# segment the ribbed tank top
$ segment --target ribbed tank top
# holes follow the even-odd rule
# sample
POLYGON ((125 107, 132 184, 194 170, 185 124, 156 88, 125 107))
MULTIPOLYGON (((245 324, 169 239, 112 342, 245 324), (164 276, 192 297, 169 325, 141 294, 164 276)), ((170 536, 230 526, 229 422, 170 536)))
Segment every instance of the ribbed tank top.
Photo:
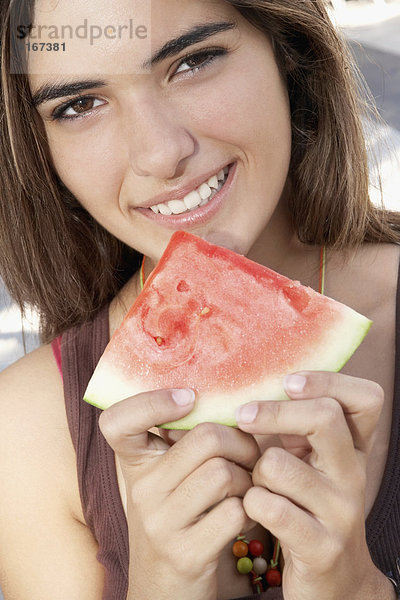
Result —
MULTIPOLYGON (((119 492, 114 453, 103 437, 98 426, 98 419, 101 411, 81 400, 95 367, 109 340, 108 306, 105 306, 92 321, 71 329, 61 337, 61 359, 67 417, 73 443, 76 451, 78 480, 84 517, 98 544, 98 560, 105 568, 105 585, 102 600, 122 600, 126 597, 128 586, 128 568, 129 560, 127 523, 119 492)), ((367 541, 373 560, 382 572, 400 582, 397 566, 400 555, 400 338, 400 294, 399 277, 397 291, 395 372, 393 413, 390 442, 386 466, 379 493, 366 522, 367 541)), ((283 598, 280 588, 271 588, 262 594, 247 596, 239 600, 279 600, 283 598)))

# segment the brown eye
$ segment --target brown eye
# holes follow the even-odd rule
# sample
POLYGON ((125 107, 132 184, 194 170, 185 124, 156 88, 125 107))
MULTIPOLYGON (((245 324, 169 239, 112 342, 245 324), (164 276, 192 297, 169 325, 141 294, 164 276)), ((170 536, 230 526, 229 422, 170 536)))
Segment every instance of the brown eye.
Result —
POLYGON ((83 98, 78 100, 72 104, 71 104, 69 108, 72 108, 75 112, 76 113, 83 113, 93 108, 94 100, 93 98, 83 98))
POLYGON ((107 103, 106 102, 95 97, 87 96, 80 97, 73 100, 56 108, 52 116, 52 120, 71 120, 83 117, 99 105, 107 103))
POLYGON ((179 62, 174 74, 177 75, 186 73, 195 74, 208 66, 219 57, 227 54, 227 51, 223 48, 216 48, 214 49, 208 49, 188 55, 179 62))

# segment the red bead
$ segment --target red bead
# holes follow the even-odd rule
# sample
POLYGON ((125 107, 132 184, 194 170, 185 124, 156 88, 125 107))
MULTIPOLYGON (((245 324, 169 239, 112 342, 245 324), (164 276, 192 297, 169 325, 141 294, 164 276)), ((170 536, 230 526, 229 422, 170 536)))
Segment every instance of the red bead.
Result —
POLYGON ((248 546, 245 542, 241 541, 237 541, 233 544, 232 549, 232 551, 235 557, 243 557, 247 556, 248 552, 248 546))
POLYGON ((272 568, 267 571, 266 575, 266 579, 269 585, 273 587, 277 587, 281 585, 281 581, 282 579, 281 574, 279 570, 275 568, 272 568))
POLYGON ((250 552, 252 556, 256 557, 261 556, 264 550, 264 547, 262 543, 258 540, 251 540, 249 544, 249 552, 250 552))

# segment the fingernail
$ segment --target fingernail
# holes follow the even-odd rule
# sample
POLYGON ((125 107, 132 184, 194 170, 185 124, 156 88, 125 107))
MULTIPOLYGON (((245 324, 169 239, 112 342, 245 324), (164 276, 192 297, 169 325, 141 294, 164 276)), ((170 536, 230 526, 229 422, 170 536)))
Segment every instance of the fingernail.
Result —
POLYGON ((188 405, 194 402, 195 398, 195 394, 193 390, 189 389, 174 389, 172 392, 172 397, 174 401, 177 405, 182 406, 188 405))
POLYGON ((252 423, 255 419, 257 415, 259 408, 258 404, 248 404, 237 408, 236 413, 236 422, 248 423, 246 424, 252 423))
POLYGON ((300 393, 303 391, 307 381, 305 376, 294 374, 293 375, 289 375, 285 377, 284 382, 284 386, 287 391, 293 393, 300 393))

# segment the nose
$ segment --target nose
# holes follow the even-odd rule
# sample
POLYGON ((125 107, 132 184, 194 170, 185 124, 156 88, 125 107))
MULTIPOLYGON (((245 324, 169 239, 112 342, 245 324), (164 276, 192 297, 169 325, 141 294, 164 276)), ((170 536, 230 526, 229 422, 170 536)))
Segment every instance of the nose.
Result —
POLYGON ((159 101, 146 101, 140 107, 136 106, 134 117, 131 121, 132 127, 129 143, 130 165, 135 174, 142 176, 151 176, 165 180, 179 177, 183 172, 186 159, 195 153, 196 145, 195 139, 180 121, 176 109, 164 105, 159 101))

